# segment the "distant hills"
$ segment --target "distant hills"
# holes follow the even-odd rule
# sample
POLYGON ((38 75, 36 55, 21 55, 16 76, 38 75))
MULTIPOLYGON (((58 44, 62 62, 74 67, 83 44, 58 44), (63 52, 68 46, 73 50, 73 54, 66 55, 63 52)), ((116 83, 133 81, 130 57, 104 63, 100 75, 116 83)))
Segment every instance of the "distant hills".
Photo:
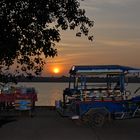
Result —
POLYGON ((27 77, 21 77, 19 80, 18 78, 18 82, 68 82, 69 80, 69 78, 64 76, 60 77, 29 77, 31 78, 27 77))
MULTIPOLYGON (((18 82, 69 82, 69 77, 63 76, 59 77, 29 77, 31 78, 27 77, 20 77, 18 80, 18 82)), ((102 77, 93 77, 95 78, 88 77, 87 80, 89 82, 106 82, 106 78, 102 77)), ((140 83, 140 77, 127 77, 129 83, 140 83)), ((110 79, 113 81, 117 81, 117 79, 115 78, 110 79)))

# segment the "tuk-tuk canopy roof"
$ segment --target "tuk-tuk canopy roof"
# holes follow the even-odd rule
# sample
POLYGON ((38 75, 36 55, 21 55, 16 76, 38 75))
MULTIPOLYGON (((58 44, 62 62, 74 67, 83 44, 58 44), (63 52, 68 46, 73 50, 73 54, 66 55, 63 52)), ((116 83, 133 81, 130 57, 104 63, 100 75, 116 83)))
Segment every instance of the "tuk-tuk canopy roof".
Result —
POLYGON ((70 74, 73 75, 77 75, 92 74, 119 74, 123 73, 121 74, 136 73, 140 73, 140 68, 136 68, 127 66, 115 65, 96 65, 90 66, 87 65, 83 66, 73 66, 70 71, 70 74))

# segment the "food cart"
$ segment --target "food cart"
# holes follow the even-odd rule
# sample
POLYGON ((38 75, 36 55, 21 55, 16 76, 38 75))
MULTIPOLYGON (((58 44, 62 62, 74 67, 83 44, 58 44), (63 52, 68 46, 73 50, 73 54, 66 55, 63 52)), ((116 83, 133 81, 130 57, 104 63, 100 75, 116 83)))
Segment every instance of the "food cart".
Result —
POLYGON ((106 122, 112 119, 126 119, 138 117, 140 116, 140 95, 135 95, 140 91, 140 87, 137 87, 137 88, 132 94, 131 91, 127 90, 127 80, 128 76, 134 77, 135 75, 135 79, 137 79, 140 72, 140 68, 134 68, 125 66, 115 65, 96 65, 94 66, 73 66, 70 70, 70 75, 69 79, 70 79, 68 88, 65 89, 63 93, 63 100, 59 102, 59 108, 57 104, 57 109, 59 113, 63 116, 72 118, 73 119, 79 119, 91 125, 92 126, 101 126, 106 122))
POLYGON ((28 111, 30 114, 30 116, 35 106, 35 102, 37 101, 37 93, 35 89, 36 88, 30 87, 16 87, 10 86, 6 86, 1 89, 0 98, 0 115, 1 117, 5 116, 9 116, 11 115, 13 116, 18 114, 16 113, 28 111))

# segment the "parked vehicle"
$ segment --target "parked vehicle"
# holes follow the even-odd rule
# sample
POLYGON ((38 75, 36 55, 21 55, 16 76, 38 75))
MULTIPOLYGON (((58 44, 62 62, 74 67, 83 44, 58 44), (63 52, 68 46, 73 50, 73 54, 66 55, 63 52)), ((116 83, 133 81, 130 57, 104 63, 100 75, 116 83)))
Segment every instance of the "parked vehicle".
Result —
POLYGON ((129 67, 116 65, 96 65, 94 66, 73 66, 70 70, 70 76, 69 87, 64 90, 63 95, 63 101, 61 101, 57 102, 57 106, 56 107, 59 112, 62 116, 70 117, 73 119, 80 119, 84 121, 92 126, 101 126, 106 122, 112 119, 125 119, 139 117, 140 115, 140 95, 135 95, 140 91, 140 87, 137 88, 134 93, 132 93, 128 90, 127 89, 127 77, 129 76, 137 78, 139 73, 140 73, 140 69, 136 68, 129 67))
POLYGON ((9 86, 3 86, 5 87, 1 88, 0 97, 0 117, 7 116, 13 115, 11 116, 17 115, 17 111, 18 112, 28 111, 31 115, 31 113, 35 106, 35 102, 37 101, 37 93, 35 89, 36 88, 30 87, 19 87, 11 86, 7 85, 9 86))

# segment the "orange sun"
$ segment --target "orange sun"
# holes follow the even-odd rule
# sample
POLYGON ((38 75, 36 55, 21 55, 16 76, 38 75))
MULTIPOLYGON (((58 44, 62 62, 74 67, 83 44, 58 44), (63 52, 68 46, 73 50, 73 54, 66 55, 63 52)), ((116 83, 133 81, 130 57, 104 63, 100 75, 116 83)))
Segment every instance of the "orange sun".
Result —
POLYGON ((54 73, 57 74, 61 71, 60 70, 58 67, 55 67, 53 70, 54 73))

